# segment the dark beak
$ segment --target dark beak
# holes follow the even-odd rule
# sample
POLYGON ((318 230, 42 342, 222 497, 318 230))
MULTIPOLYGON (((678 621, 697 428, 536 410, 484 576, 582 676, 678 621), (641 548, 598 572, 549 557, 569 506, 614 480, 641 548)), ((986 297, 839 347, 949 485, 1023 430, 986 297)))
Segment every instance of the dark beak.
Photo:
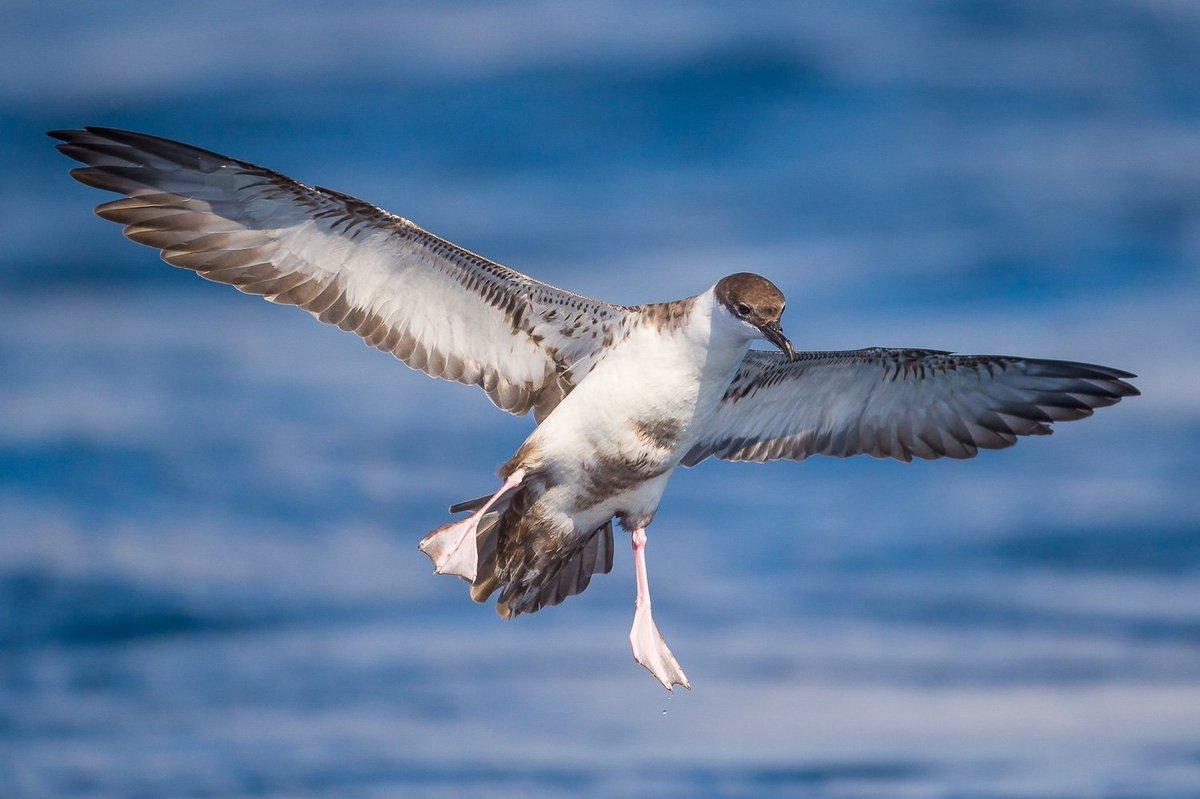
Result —
POLYGON ((796 355, 791 343, 784 334, 779 323, 775 322, 761 326, 760 329, 768 341, 780 349, 787 357, 788 361, 796 361, 796 355))

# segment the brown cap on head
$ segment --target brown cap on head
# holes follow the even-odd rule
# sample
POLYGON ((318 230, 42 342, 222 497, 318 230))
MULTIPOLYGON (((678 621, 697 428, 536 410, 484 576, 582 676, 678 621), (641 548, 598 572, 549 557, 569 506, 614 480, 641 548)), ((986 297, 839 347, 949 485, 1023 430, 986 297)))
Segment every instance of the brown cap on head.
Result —
POLYGON ((727 276, 719 281, 715 287, 715 296, 733 315, 756 324, 778 322, 783 311, 785 300, 783 293, 770 281, 758 275, 743 272, 727 276))
POLYGON ((750 273, 737 273, 724 278, 717 283, 714 290, 715 297, 731 315, 757 327, 762 333, 764 338, 779 347, 792 361, 796 358, 791 344, 784 335, 779 321, 785 306, 785 295, 772 283, 763 277, 750 273))

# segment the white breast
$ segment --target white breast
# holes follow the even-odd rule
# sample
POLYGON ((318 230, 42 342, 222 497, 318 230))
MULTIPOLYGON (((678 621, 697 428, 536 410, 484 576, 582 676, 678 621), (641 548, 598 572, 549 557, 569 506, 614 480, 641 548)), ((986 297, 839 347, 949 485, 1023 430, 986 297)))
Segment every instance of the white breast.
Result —
POLYGON ((614 491, 575 520, 576 527, 601 524, 613 515, 653 515, 671 472, 708 424, 748 347, 750 337, 715 306, 711 291, 696 297, 689 316, 662 330, 650 324, 636 326, 562 402, 529 439, 557 474, 564 505, 580 502, 580 494, 610 488, 614 491), (622 464, 634 464, 642 480, 622 480, 618 473, 606 484, 602 469, 620 473, 622 464))

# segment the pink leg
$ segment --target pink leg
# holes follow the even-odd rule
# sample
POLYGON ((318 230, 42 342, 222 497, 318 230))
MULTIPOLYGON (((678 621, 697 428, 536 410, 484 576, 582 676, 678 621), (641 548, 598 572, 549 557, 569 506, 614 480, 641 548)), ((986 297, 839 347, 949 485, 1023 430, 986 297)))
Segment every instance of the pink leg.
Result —
POLYGON ((427 535, 419 545, 419 549, 430 557, 438 574, 453 574, 473 583, 477 575, 478 563, 478 551, 476 543, 476 532, 481 518, 497 503, 519 488, 525 476, 525 469, 518 469, 509 477, 501 488, 479 509, 464 520, 443 525, 427 535))
POLYGON ((629 637, 634 659, 645 668, 666 688, 671 691, 676 683, 690 690, 690 683, 659 632, 652 618, 650 593, 645 558, 646 535, 643 528, 637 528, 632 534, 632 542, 637 590, 635 605, 635 617, 629 637))

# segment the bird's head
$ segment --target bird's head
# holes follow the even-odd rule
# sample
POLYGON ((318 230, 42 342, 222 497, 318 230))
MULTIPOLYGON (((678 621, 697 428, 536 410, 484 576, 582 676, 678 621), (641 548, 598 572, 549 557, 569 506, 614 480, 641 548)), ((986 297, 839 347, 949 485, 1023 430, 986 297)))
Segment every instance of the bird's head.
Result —
POLYGON ((738 273, 725 277, 714 286, 714 295, 721 308, 737 322, 747 326, 747 333, 753 337, 760 337, 775 345, 786 354, 789 360, 795 360, 796 356, 791 343, 783 333, 780 321, 786 302, 784 295, 774 284, 761 276, 750 273, 738 273))

